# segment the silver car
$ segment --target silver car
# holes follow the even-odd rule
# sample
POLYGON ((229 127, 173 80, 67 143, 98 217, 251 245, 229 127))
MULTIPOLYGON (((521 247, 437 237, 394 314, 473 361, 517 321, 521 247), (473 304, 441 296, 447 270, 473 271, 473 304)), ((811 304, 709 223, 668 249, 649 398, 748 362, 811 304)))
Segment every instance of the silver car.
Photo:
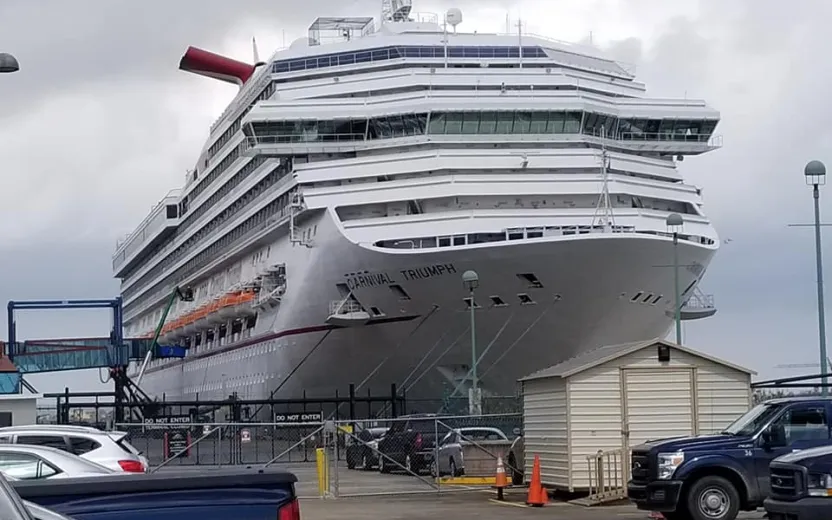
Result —
MULTIPOLYGON (((445 435, 438 447, 438 467, 439 475, 461 476, 464 472, 463 449, 465 445, 474 444, 481 441, 508 441, 507 437, 500 429, 491 427, 464 427, 452 430, 445 435)), ((437 471, 433 467, 431 472, 437 471)))
POLYGON ((62 425, 30 425, 0 428, 0 445, 22 444, 51 447, 71 453, 111 469, 117 472, 142 473, 148 471, 148 461, 140 452, 127 441, 128 433, 119 431, 104 431, 89 427, 62 425))
POLYGON ((27 480, 94 476, 117 473, 115 471, 86 459, 59 449, 41 446, 20 445, 0 445, 0 470, 3 474, 16 480, 27 480))

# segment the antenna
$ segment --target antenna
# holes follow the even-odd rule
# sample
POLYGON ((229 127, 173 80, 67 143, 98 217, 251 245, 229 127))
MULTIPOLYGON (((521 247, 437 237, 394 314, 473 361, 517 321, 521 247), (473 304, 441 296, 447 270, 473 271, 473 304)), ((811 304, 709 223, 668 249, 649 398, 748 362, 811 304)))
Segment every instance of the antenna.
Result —
POLYGON ((409 17, 412 7, 412 0, 382 0, 381 24, 393 22, 404 22, 411 21, 409 17))
POLYGON ((612 205, 610 200, 609 191, 609 159, 605 145, 606 133, 606 129, 602 125, 601 130, 601 158, 602 188, 593 218, 592 225, 593 230, 598 225, 603 227, 604 232, 610 232, 615 224, 612 205))
POLYGON ((523 68, 522 59, 522 22, 518 17, 518 21, 516 25, 518 32, 518 42, 519 68, 523 68))

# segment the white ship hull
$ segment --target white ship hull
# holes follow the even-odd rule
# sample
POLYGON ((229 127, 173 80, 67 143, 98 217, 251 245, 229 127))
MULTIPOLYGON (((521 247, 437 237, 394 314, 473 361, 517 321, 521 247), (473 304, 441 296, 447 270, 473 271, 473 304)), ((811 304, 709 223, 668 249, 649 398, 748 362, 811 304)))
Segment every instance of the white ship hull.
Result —
MULTIPOLYGON (((356 245, 345 239, 328 210, 307 221, 304 228, 316 230, 313 247, 291 246, 286 236, 273 238, 266 263, 285 262, 287 287, 281 303, 274 309, 261 311, 252 332, 215 348, 195 347, 184 360, 165 361, 148 369, 141 383, 145 392, 168 399, 219 399, 233 392, 246 399, 330 396, 354 383, 361 394, 388 395, 393 382, 411 399, 437 398, 456 385, 448 380, 454 371, 465 376, 471 363, 470 315, 461 276, 469 268, 478 272, 480 283, 475 295, 479 308, 475 311, 478 376, 484 392, 496 395, 513 395, 518 378, 600 345, 648 339, 666 335, 674 321, 668 314, 674 299, 673 243, 669 238, 631 233, 592 234, 514 242, 506 241, 461 248, 381 251, 356 245), (333 302, 343 298, 336 285, 346 282, 367 311, 374 307, 382 313, 363 325, 339 328, 327 322, 333 302), (534 289, 516 275, 533 272, 543 287, 534 289), (388 285, 397 283, 411 299, 403 300, 388 285), (498 296, 507 306, 495 306, 490 296, 498 296), (519 294, 526 294, 534 303, 521 304, 519 294)), ((700 270, 680 267, 680 288, 685 289, 702 274, 717 248, 680 241, 678 249, 679 266, 700 266, 700 270)), ((458 395, 466 396, 466 385, 458 395)), ((245 268, 256 269, 244 260, 245 268)))

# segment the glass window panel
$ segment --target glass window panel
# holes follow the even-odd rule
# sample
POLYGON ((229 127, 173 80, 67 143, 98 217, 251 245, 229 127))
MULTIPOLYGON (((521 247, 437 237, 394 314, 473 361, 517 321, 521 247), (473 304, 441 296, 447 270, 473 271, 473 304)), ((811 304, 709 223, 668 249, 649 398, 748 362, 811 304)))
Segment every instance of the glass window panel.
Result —
POLYGON ((469 58, 477 58, 481 57, 481 53, 482 49, 475 47, 464 47, 463 52, 464 57, 469 58))
POLYGON ((392 137, 392 129, 390 124, 388 118, 378 118, 378 126, 380 133, 380 138, 388 138, 392 137))
POLYGON ((482 112, 480 115, 479 134, 497 134, 497 122, 498 112, 482 112))
POLYGON ((512 133, 513 129, 514 119, 514 112, 497 112, 497 126, 495 132, 497 134, 508 134, 512 133))
POLYGON ((566 112, 564 126, 564 133, 580 133, 581 124, 582 118, 582 112, 566 112))
POLYGON ((598 118, 598 114, 588 112, 584 114, 583 123, 583 128, 582 132, 586 134, 593 135, 597 135, 598 118))
POLYGON ((305 60, 294 60, 289 63, 290 72, 291 71, 297 71, 304 70, 305 68, 305 60))
POLYGON ((423 47, 419 49, 419 57, 424 58, 433 58, 434 56, 434 49, 431 47, 423 47))
POLYGON ((617 126, 618 118, 614 116, 607 116, 604 126, 605 131, 607 136, 615 136, 617 132, 617 126))
POLYGON ((401 48, 397 47, 393 47, 389 49, 388 48, 389 55, 389 59, 394 59, 402 57, 401 48))
POLYGON ((460 134, 462 131, 463 113, 459 112, 452 112, 447 114, 446 121, 445 134, 460 134))
POLYGON ((420 49, 417 47, 405 47, 404 50, 404 56, 407 57, 419 57, 420 55, 420 49))
POLYGON ((548 114, 548 112, 542 111, 536 111, 532 113, 531 123, 529 133, 534 134, 542 134, 546 133, 546 129, 548 114))
POLYGON ((531 121, 531 112, 519 111, 515 113, 513 133, 518 134, 528 134, 529 132, 531 121))
POLYGON ((479 130, 479 124, 480 114, 477 112, 465 112, 463 115, 462 134, 477 134, 479 130))
POLYGON ((498 47, 494 48, 494 57, 499 58, 505 58, 509 57, 509 48, 503 47, 498 47))
POLYGON ((387 118, 387 121, 390 127, 391 137, 403 137, 406 135, 404 123, 402 115, 392 115, 387 118))
POLYGON ((367 62, 371 60, 371 53, 369 52, 358 52, 355 56, 355 62, 358 63, 367 62))
POLYGON ((649 135, 645 136, 649 138, 655 139, 659 131, 659 128, 663 120, 652 119, 648 119, 644 126, 644 133, 649 135))
POLYGON ((414 120, 414 133, 420 135, 424 135, 426 130, 427 114, 416 114, 414 120))
POLYGON ((566 117, 565 112, 556 111, 558 112, 550 112, 547 123, 547 133, 555 133, 559 134, 564 132, 564 125, 566 117))
POLYGON ((324 57, 319 57, 317 60, 317 67, 320 68, 329 67, 330 65, 330 59, 329 55, 324 57))
POLYGON ((288 72, 289 70, 289 63, 285 62, 277 62, 274 64, 273 71, 276 73, 281 73, 288 72))
POLYGON ((430 114, 430 119, 429 134, 445 134, 445 115, 446 114, 442 113, 435 112, 430 114))
POLYGON ((317 68, 317 58, 310 58, 305 60, 305 68, 308 69, 313 69, 317 68))
POLYGON ((509 47, 508 50, 508 56, 511 58, 519 58, 519 56, 520 52, 518 47, 509 47))
POLYGON ((380 61, 389 59, 389 53, 388 49, 381 49, 372 51, 372 61, 380 61))
POLYGON ((339 64, 341 65, 354 64, 355 62, 355 54, 353 53, 346 53, 348 54, 343 54, 339 56, 339 64))
POLYGON ((464 57, 464 48, 462 47, 448 47, 448 56, 454 58, 460 58, 464 57))

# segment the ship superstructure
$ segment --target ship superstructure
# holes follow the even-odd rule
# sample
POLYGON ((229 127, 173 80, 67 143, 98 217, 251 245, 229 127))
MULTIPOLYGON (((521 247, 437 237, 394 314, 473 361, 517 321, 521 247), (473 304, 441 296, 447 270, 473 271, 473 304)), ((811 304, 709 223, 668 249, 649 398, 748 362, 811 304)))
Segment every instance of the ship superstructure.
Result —
POLYGON ((672 212, 683 216, 678 248, 683 301, 690 300, 720 242, 702 207, 701 190, 685 181, 676 166, 684 157, 708 152, 721 146, 714 134, 720 115, 701 100, 650 98, 629 68, 586 49, 523 33, 503 35, 456 31, 462 14, 454 8, 442 18, 413 14, 408 1, 386 0, 382 22, 377 28, 372 18, 318 18, 304 37, 255 67, 192 48, 182 58, 182 69, 238 84, 241 90, 217 122, 183 188, 168 194, 115 252, 113 268, 122 285, 127 336, 152 336, 171 291, 180 286, 193 287, 194 301, 176 303, 162 331, 162 341, 189 347, 186 358, 151 361, 141 382, 145 391, 170 398, 217 398, 236 392, 245 398, 326 394, 355 382, 361 391, 388 392, 392 382, 413 395, 436 395, 445 387, 464 395, 471 367, 469 307, 475 305, 479 383, 486 393, 511 394, 517 378, 599 345, 652 338, 666 334, 673 321, 673 242, 665 221, 672 212), (473 302, 460 279, 465 270, 476 270, 480 280, 473 302))

